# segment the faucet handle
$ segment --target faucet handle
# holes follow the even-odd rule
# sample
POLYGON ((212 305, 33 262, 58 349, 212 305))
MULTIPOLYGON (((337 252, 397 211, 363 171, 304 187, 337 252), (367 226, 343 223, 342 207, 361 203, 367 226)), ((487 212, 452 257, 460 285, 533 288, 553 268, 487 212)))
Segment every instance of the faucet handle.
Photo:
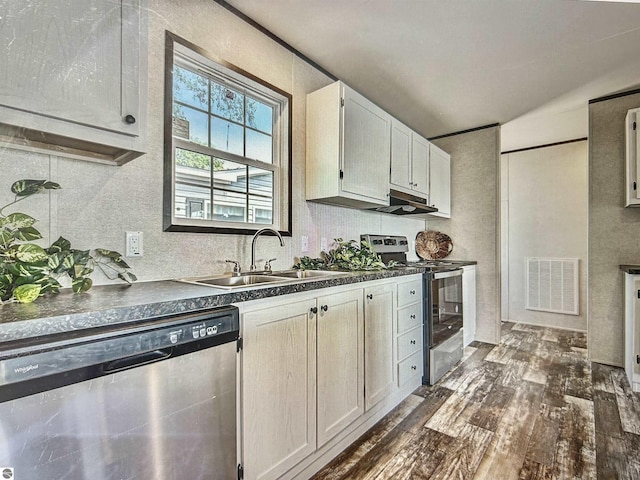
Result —
POLYGON ((239 262, 232 260, 225 260, 226 263, 231 263, 234 265, 233 268, 233 274, 235 275, 239 275, 241 272, 241 268, 239 262))
POLYGON ((266 261, 264 269, 269 272, 271 272, 272 271, 271 262, 276 260, 276 258, 273 258, 266 261))

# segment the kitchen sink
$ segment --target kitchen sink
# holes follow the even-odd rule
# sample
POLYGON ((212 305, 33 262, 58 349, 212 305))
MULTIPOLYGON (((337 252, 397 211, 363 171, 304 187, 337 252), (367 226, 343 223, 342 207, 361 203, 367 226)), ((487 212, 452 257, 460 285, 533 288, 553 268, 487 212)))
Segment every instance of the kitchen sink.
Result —
POLYGON ((253 274, 235 276, 222 275, 210 277, 183 279, 179 279, 179 281, 198 284, 202 285, 206 285, 219 288, 228 289, 244 288, 252 286, 286 282, 289 278, 277 278, 271 275, 253 274))
POLYGON ((273 276, 290 278, 297 279, 320 279, 335 276, 345 275, 349 272, 324 271, 320 270, 289 270, 285 271, 273 272, 273 276))
POLYGON ((256 286, 264 286, 317 280, 348 274, 348 272, 322 271, 312 270, 285 270, 287 271, 265 272, 258 272, 235 275, 226 274, 207 277, 186 278, 178 279, 178 281, 224 289, 233 289, 246 288, 256 286))

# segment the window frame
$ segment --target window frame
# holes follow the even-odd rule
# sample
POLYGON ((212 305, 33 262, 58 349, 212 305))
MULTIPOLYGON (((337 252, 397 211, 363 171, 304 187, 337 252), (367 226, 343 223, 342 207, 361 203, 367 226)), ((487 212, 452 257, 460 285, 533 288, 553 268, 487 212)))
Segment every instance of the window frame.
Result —
MULTIPOLYGON (((164 140, 163 231, 252 235, 261 228, 268 227, 278 230, 282 235, 291 236, 292 210, 292 95, 225 61, 216 58, 209 53, 172 33, 166 30, 165 41, 164 140), (173 136, 173 70, 174 62, 179 66, 189 65, 189 69, 202 65, 200 74, 219 83, 218 77, 229 78, 231 89, 238 90, 238 83, 244 84, 248 87, 240 90, 242 94, 250 93, 249 98, 258 98, 262 102, 271 106, 280 105, 280 121, 274 122, 272 130, 273 146, 272 164, 222 151, 173 136), (177 148, 182 148, 215 158, 220 158, 263 170, 273 172, 273 200, 272 223, 222 222, 214 219, 206 220, 176 217, 175 200, 176 175, 174 154, 177 148), (282 98, 282 102, 269 98, 269 94, 261 93, 265 89, 282 98), (215 75, 206 73, 206 68, 215 71, 215 75), (180 58, 179 62, 175 62, 176 56, 180 58)), ((210 192, 216 191, 211 183, 210 192)), ((210 206, 213 214, 213 205, 210 206)), ((250 128, 244 124, 245 129, 250 128)))

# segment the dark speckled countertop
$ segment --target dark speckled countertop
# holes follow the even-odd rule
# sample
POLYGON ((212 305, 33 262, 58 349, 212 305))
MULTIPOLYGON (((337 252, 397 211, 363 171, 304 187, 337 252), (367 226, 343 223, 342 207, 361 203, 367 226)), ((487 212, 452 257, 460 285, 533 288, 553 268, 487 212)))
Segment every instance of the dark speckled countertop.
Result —
POLYGON ((619 265, 620 269, 627 273, 632 274, 640 274, 640 265, 619 265))
POLYGON ((122 285, 97 286, 85 293, 75 295, 67 289, 58 294, 40 298, 31 304, 9 304, 0 306, 0 358, 14 348, 22 347, 61 335, 66 338, 84 335, 91 329, 101 329, 130 322, 145 321, 172 315, 252 300, 360 282, 420 273, 422 269, 405 268, 373 272, 354 272, 336 277, 319 280, 276 285, 263 288, 249 288, 230 291, 174 281, 140 282, 130 286, 122 285))

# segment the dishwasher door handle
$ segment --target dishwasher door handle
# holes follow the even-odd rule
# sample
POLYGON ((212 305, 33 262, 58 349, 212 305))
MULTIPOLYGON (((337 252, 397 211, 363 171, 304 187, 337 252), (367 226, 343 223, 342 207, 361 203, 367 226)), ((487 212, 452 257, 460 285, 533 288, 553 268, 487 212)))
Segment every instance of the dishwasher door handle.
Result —
POLYGON ((160 361, 169 358, 172 354, 174 348, 167 348, 143 353, 124 358, 119 359, 105 363, 102 368, 104 372, 115 372, 160 361))

